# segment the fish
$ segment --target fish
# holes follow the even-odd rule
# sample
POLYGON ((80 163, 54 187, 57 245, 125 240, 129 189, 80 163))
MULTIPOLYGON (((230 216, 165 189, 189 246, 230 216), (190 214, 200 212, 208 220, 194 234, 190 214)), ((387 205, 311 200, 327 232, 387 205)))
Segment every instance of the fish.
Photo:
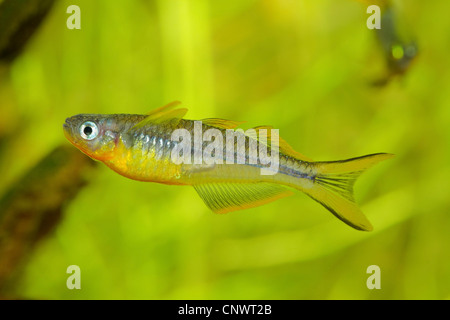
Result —
POLYGON ((392 0, 356 0, 368 6, 377 5, 380 9, 381 13, 380 20, 380 28, 374 30, 376 37, 385 60, 386 66, 385 74, 375 80, 371 81, 371 85, 375 87, 381 87, 385 86, 396 77, 401 77, 405 75, 417 59, 419 52, 419 47, 415 39, 406 39, 412 36, 405 36, 405 32, 399 32, 406 27, 398 28, 405 23, 400 23, 396 8, 392 0))
POLYGON ((419 55, 420 50, 417 41, 405 31, 411 29, 404 25, 406 22, 402 22, 398 14, 398 9, 394 1, 388 0, 356 0, 367 6, 377 5, 380 9, 380 28, 375 28, 374 32, 386 64, 386 69, 383 75, 378 78, 370 82, 373 87, 383 87, 390 83, 393 79, 402 77, 409 71, 419 55))
POLYGON ((123 176, 134 180, 172 185, 193 186, 206 205, 215 213, 224 213, 256 207, 294 194, 297 189, 322 205, 346 224, 358 230, 370 231, 374 228, 355 202, 353 188, 355 181, 365 170, 382 161, 394 157, 389 153, 379 153, 338 161, 314 161, 296 151, 270 126, 260 126, 244 131, 238 127, 244 122, 215 118, 210 118, 199 120, 189 120, 184 118, 188 109, 179 107, 181 103, 177 101, 144 114, 80 114, 67 118, 63 126, 64 133, 69 142, 92 159, 102 162, 112 170, 123 176), (186 139, 174 139, 174 132, 183 132, 195 137, 199 129, 206 134, 209 130, 216 134, 214 140, 198 142, 186 139), (220 134, 224 136, 231 133, 235 135, 232 140, 209 149, 212 155, 216 156, 213 160, 203 157, 208 147, 217 142, 220 134), (264 149, 272 158, 272 164, 260 157, 264 149), (175 161, 174 151, 178 147, 178 155, 186 155, 183 161, 175 161), (256 160, 252 151, 256 147, 259 152, 256 160))
POLYGON ((381 86, 385 85, 396 76, 402 76, 409 70, 418 56, 419 50, 416 40, 407 41, 404 36, 400 36, 398 29, 398 21, 396 13, 392 5, 386 5, 381 16, 381 29, 376 29, 375 31, 379 42, 383 50, 387 66, 387 74, 384 78, 377 80, 373 83, 376 86, 381 86))

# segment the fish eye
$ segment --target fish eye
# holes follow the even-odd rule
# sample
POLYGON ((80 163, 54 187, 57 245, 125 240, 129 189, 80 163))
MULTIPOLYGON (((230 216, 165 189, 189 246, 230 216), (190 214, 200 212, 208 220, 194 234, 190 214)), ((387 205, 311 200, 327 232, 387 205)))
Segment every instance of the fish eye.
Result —
POLYGON ((85 121, 80 127, 80 134, 83 139, 87 140, 91 140, 95 139, 98 135, 98 129, 97 125, 93 122, 89 121, 85 121))

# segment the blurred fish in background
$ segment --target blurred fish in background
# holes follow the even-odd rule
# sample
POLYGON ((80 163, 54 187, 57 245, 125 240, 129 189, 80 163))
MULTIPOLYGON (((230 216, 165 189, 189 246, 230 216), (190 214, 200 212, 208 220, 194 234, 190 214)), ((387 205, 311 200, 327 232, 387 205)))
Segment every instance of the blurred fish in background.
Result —
POLYGON ((386 75, 373 83, 376 86, 383 86, 389 83, 394 77, 403 75, 408 71, 418 54, 418 46, 415 40, 408 41, 399 34, 398 27, 397 14, 395 9, 391 3, 383 9, 381 17, 381 29, 376 29, 377 38, 384 52, 387 68, 386 75))
POLYGON ((380 28, 374 29, 376 37, 384 56, 386 67, 385 74, 372 82, 372 85, 379 87, 385 86, 392 80, 397 77, 401 77, 409 70, 417 56, 419 51, 417 41, 409 39, 411 37, 405 29, 407 29, 405 19, 400 19, 399 15, 406 14, 400 10, 392 0, 357 0, 366 5, 376 5, 380 7, 381 11, 380 28))

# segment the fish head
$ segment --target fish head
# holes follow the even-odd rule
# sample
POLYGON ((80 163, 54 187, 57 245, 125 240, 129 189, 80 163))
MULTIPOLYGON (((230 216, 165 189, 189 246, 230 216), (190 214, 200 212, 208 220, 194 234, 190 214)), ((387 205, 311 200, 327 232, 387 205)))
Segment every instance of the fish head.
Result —
POLYGON ((119 138, 118 121, 111 115, 80 114, 67 118, 63 126, 64 133, 66 137, 74 146, 93 159, 101 161, 106 161, 112 158, 119 138))

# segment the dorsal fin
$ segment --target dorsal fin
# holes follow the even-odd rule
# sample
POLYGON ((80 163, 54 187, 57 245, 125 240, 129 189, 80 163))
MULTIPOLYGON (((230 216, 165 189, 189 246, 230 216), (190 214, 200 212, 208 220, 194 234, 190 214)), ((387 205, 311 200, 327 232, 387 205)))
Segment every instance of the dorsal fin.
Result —
POLYGON ((159 113, 163 112, 168 111, 176 107, 177 106, 181 105, 181 102, 179 101, 174 101, 170 103, 169 103, 166 105, 152 110, 147 113, 148 116, 151 116, 156 114, 159 113))
POLYGON ((217 118, 206 118, 208 119, 203 119, 201 120, 204 124, 215 127, 225 129, 233 129, 240 125, 241 124, 246 122, 244 121, 236 121, 223 119, 217 118))
POLYGON ((133 127, 132 129, 136 129, 144 127, 151 124, 157 124, 172 120, 179 121, 187 113, 188 109, 184 108, 173 109, 181 103, 178 100, 165 106, 161 107, 149 112, 147 117, 133 127))
MULTIPOLYGON (((283 138, 279 137, 279 151, 284 154, 297 159, 310 162, 313 161, 313 160, 294 150, 283 138)), ((271 145, 271 135, 273 127, 271 126, 263 125, 265 126, 258 126, 251 129, 254 129, 256 134, 257 134, 257 137, 253 136, 250 135, 250 137, 257 140, 261 143, 264 143, 260 141, 259 140, 260 134, 260 130, 266 130, 266 132, 265 136, 267 136, 267 141, 265 144, 270 147, 271 145)))

